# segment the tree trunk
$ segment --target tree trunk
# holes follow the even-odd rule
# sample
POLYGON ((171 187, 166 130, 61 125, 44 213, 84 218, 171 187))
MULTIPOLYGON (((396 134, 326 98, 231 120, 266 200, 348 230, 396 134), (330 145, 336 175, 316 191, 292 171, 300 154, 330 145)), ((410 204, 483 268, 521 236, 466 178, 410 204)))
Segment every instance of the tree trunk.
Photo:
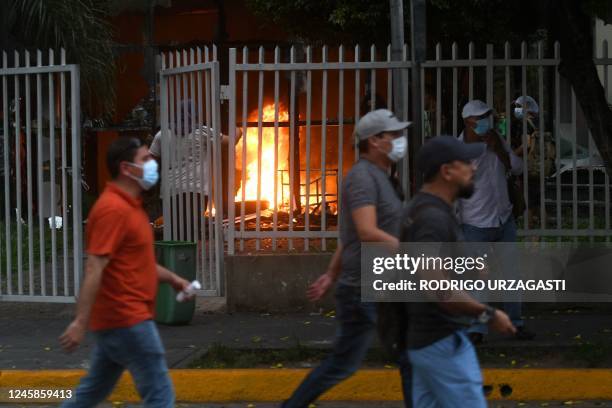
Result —
POLYGON ((577 99, 581 106, 587 121, 591 134, 605 164, 608 174, 612 176, 612 111, 608 105, 603 87, 600 81, 593 59, 593 50, 592 19, 583 11, 581 2, 573 0, 562 0, 555 3, 553 8, 557 13, 558 33, 560 40, 561 62, 559 68, 560 74, 567 78, 572 85, 577 99))

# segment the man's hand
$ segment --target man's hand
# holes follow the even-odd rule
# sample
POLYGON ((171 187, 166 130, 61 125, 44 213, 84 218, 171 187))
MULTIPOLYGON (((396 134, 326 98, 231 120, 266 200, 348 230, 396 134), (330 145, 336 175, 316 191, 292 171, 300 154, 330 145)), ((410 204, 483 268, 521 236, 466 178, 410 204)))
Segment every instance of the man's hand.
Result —
POLYGON ((80 321, 75 319, 67 328, 63 334, 61 335, 59 339, 61 347, 68 353, 75 351, 82 342, 85 336, 86 332, 86 325, 80 321))
POLYGON ((516 328, 515 328, 507 314, 500 310, 496 310, 494 315, 489 322, 489 327, 493 330, 505 335, 512 335, 516 333, 516 328))
POLYGON ((327 292, 333 285, 334 281, 326 272, 318 278, 307 290, 306 294, 308 299, 313 302, 320 300, 327 292))
MULTIPOLYGON (((182 278, 175 274, 174 273, 174 278, 170 284, 174 289, 176 292, 180 292, 187 289, 187 288, 190 284, 190 282, 182 278)), ((186 295, 183 300, 184 302, 189 301, 195 298, 195 294, 193 292, 192 294, 186 295)))

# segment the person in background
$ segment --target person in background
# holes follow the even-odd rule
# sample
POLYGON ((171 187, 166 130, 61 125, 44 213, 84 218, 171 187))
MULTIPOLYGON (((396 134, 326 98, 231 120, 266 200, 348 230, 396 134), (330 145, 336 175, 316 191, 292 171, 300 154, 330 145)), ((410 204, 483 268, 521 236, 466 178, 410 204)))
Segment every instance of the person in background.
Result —
MULTIPOLYGON (((469 242, 515 242, 517 238, 517 228, 512 211, 513 207, 508 195, 508 175, 520 175, 523 170, 522 160, 502 140, 500 135, 493 129, 492 119, 493 109, 480 100, 472 100, 465 105, 462 111, 465 129, 459 136, 459 140, 467 144, 484 142, 487 147, 481 155, 473 161, 477 168, 474 176, 475 192, 470 198, 459 198, 457 208, 465 240, 469 242)), ((504 308, 517 328, 515 336, 519 339, 532 339, 535 335, 525 329, 520 302, 506 302, 504 308)), ((486 325, 476 324, 469 329, 470 339, 476 344, 481 343, 488 331, 486 325)), ((518 271, 508 271, 507 276, 511 276, 518 271)), ((511 268, 511 264, 504 267, 511 268)))
MULTIPOLYGON (((361 364, 376 332, 376 307, 374 303, 361 302, 361 242, 381 242, 394 251, 398 248, 399 225, 402 203, 390 181, 390 166, 404 157, 407 151, 407 139, 402 133, 411 123, 399 121, 390 110, 378 109, 365 114, 356 125, 355 131, 360 157, 343 181, 340 217, 340 240, 327 271, 310 286, 307 292, 308 298, 313 301, 320 300, 335 284, 336 316, 339 326, 332 354, 308 375, 288 400, 283 403, 283 408, 306 408, 322 394, 335 385, 355 373, 361 364)), ((403 391, 409 395, 410 387, 403 391)))

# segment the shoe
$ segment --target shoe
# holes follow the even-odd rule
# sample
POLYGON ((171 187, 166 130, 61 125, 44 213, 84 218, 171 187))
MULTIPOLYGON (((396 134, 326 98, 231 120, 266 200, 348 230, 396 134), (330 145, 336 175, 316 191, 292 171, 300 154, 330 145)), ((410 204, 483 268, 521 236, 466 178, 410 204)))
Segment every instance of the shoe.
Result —
POLYGON ((471 342, 474 346, 482 344, 484 340, 484 336, 482 333, 476 332, 470 332, 469 334, 468 332, 468 337, 471 342))
POLYGON ((521 326, 517 328, 517 330, 515 334, 515 338, 518 340, 532 340, 536 337, 536 333, 530 331, 521 326))

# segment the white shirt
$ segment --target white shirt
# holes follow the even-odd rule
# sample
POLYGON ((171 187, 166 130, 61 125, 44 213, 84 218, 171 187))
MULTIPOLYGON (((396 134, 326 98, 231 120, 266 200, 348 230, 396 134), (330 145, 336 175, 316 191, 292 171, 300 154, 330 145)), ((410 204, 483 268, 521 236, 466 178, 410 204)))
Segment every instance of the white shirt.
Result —
MULTIPOLYGON (((209 191, 209 171, 207 159, 207 145, 206 138, 202 138, 202 134, 211 138, 211 143, 213 142, 212 133, 209 128, 203 125, 202 130, 198 129, 183 137, 179 138, 175 138, 173 133, 169 131, 170 139, 171 151, 178 153, 178 159, 174 154, 169 160, 169 168, 168 181, 171 194, 193 192, 208 195, 209 191)), ((165 160, 168 158, 162 157, 162 149, 161 130, 155 136, 149 149, 150 153, 165 160)))
MULTIPOLYGON (((489 228, 498 227, 507 221, 512 214, 512 205, 508 196, 507 173, 506 168, 497 155, 488 147, 479 158, 475 159, 474 163, 477 167, 474 177, 475 191, 471 198, 458 200, 457 210, 461 223, 481 228, 489 228)), ((506 143, 502 143, 509 154, 511 167, 510 174, 515 175, 521 175, 523 168, 523 160, 515 155, 506 143)), ((464 132, 459 135, 459 140, 464 141, 464 132)))

